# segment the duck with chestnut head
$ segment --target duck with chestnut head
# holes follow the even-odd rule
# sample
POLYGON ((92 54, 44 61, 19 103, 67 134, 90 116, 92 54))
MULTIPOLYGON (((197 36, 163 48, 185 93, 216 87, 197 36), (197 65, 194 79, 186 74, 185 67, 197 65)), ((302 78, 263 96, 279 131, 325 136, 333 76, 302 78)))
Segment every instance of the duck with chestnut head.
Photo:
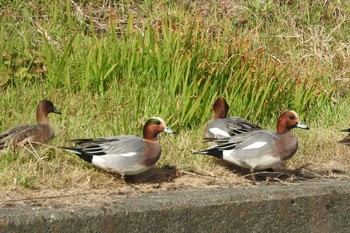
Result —
MULTIPOLYGON (((291 131, 294 128, 309 129, 309 127, 299 121, 299 117, 297 113, 293 111, 286 111, 279 116, 277 123, 277 132, 272 132, 274 131, 260 129, 242 133, 237 135, 220 139, 212 139, 217 145, 206 150, 195 152, 195 154, 201 154, 210 155, 227 161, 242 167, 250 169, 252 174, 255 170, 261 170, 271 168, 280 164, 290 158, 296 153, 298 146, 298 141, 291 131)), ((253 178, 255 180, 254 175, 253 178)))
POLYGON ((131 135, 127 135, 90 139, 82 139, 72 140, 76 147, 61 147, 64 149, 75 154, 84 160, 102 169, 120 174, 123 178, 126 175, 135 175, 144 172, 154 165, 160 159, 161 151, 158 135, 163 132, 172 134, 174 132, 166 126, 164 120, 158 117, 153 117, 147 120, 143 128, 143 138, 131 135))

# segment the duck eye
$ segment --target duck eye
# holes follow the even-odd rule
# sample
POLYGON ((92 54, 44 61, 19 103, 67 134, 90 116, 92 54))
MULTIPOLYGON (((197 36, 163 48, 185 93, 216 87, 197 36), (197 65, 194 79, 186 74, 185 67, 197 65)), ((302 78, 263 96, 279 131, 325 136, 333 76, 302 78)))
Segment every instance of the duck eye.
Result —
POLYGON ((290 120, 294 120, 295 118, 295 116, 290 116, 289 118, 290 120))

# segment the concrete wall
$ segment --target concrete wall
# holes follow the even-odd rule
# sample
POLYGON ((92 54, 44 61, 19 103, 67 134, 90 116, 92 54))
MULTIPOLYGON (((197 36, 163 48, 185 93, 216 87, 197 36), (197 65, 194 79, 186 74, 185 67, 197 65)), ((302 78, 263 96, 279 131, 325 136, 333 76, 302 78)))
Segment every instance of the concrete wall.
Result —
POLYGON ((326 232, 350 232, 350 181, 334 181, 328 182, 320 181, 316 182, 304 182, 288 186, 282 185, 271 185, 257 186, 246 189, 237 188, 228 189, 171 191, 160 194, 145 194, 134 197, 116 199, 114 203, 97 207, 78 207, 55 209, 40 207, 24 207, 0 208, 0 232, 219 232, 315 232, 319 233, 326 232))

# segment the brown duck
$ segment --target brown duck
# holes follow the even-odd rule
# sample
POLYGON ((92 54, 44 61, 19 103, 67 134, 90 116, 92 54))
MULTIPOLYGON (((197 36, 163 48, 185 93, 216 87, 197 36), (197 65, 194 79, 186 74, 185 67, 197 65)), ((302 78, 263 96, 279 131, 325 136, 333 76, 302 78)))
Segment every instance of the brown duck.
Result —
POLYGON ((27 146, 30 144, 34 146, 41 144, 45 144, 52 140, 54 136, 53 130, 48 120, 48 114, 51 113, 61 114, 61 112, 56 109, 51 101, 47 100, 43 100, 39 102, 37 107, 36 116, 38 124, 33 124, 21 125, 10 129, 0 134, 0 150, 4 150, 11 146, 15 148, 22 146, 27 146))

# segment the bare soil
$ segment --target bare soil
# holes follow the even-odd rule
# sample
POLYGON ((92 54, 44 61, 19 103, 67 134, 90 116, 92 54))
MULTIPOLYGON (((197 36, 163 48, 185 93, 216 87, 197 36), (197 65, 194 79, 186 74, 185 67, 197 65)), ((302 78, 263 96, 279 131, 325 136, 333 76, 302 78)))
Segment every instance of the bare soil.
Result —
POLYGON ((333 169, 329 170, 322 168, 319 171, 310 169, 308 165, 297 169, 286 169, 285 167, 277 168, 272 171, 268 171, 258 172, 255 174, 257 182, 254 184, 248 171, 246 170, 224 162, 220 162, 223 167, 213 173, 199 174, 180 170, 171 166, 165 166, 161 168, 153 168, 143 174, 127 177, 124 182, 119 175, 111 174, 110 175, 114 182, 113 188, 109 185, 105 186, 102 184, 82 185, 82 187, 69 189, 31 190, 26 189, 8 190, 0 190, 0 207, 37 206, 42 206, 54 208, 62 207, 83 206, 91 206, 112 203, 117 199, 140 195, 144 193, 154 193, 159 194, 167 192, 168 190, 189 189, 241 188, 251 188, 263 185, 277 184, 290 186, 295 185, 301 182, 333 180, 350 180, 350 175, 338 169, 333 169))

